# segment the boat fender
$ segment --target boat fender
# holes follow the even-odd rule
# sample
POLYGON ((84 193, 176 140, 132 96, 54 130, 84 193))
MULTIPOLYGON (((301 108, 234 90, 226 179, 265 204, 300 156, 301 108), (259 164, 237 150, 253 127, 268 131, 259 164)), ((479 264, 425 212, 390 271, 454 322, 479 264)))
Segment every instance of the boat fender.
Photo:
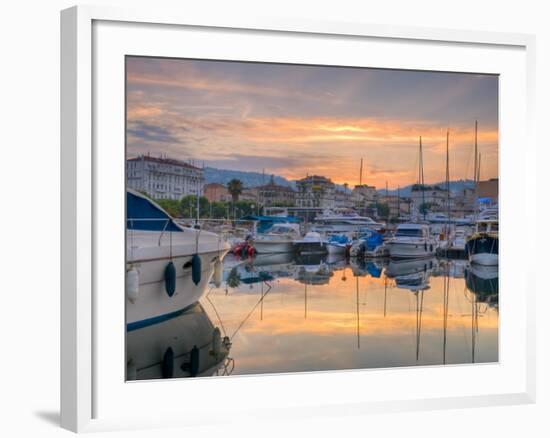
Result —
POLYGON ((427 243, 425 241, 424 246, 425 251, 429 250, 428 249, 427 243))
POLYGON ((215 286, 218 288, 221 286, 223 275, 223 265, 222 261, 218 258, 215 263, 214 268, 214 273, 213 277, 215 286))
POLYGON ((201 280, 201 260, 199 255, 198 254, 194 254, 192 258, 192 280, 195 285, 198 285, 201 280))
POLYGON ((248 248, 248 257, 253 257, 255 252, 255 248, 254 247, 250 245, 248 248))
POLYGON ((138 298, 139 294, 139 274, 138 270, 134 267, 127 271, 126 278, 126 291, 128 299, 133 302, 138 298))
POLYGON ((196 377, 199 371, 199 350, 198 348, 195 344, 191 351, 190 356, 190 371, 191 377, 196 377))
POLYGON ((162 377, 165 378, 172 378, 174 374, 174 353, 171 347, 168 347, 163 356, 162 363, 162 377))
POLYGON ((165 290, 168 296, 171 297, 174 295, 176 287, 176 270, 174 264, 170 261, 166 266, 164 271, 165 285, 165 290))
POLYGON ((213 331, 212 340, 212 353, 215 357, 219 356, 221 351, 222 339, 220 330, 217 326, 213 331))

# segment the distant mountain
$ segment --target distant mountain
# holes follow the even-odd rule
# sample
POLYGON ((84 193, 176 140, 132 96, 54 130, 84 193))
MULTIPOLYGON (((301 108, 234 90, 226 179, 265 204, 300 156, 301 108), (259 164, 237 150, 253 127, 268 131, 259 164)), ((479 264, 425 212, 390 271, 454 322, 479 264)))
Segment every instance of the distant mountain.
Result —
MULTIPOLYGON (((204 170, 205 183, 214 183, 227 184, 232 179, 238 179, 243 182, 245 187, 251 187, 258 186, 269 183, 272 174, 263 174, 259 172, 249 172, 233 170, 212 168, 207 166, 204 170)), ((274 180, 276 184, 295 188, 295 184, 294 181, 290 181, 282 177, 274 175, 274 180)))
MULTIPOLYGON (((470 180, 457 180, 449 182, 451 192, 458 192, 466 188, 474 188, 474 182, 470 180)), ((410 197, 414 184, 409 185, 399 189, 399 193, 401 197, 410 197)), ((440 182, 433 184, 424 184, 427 186, 438 186, 445 189, 445 182, 440 182)), ((397 189, 393 190, 388 190, 388 195, 397 195, 397 189)), ((385 195, 386 192, 385 189, 378 189, 377 191, 379 195, 385 195)))
MULTIPOLYGON (((206 183, 215 183, 226 184, 232 179, 238 179, 242 181, 245 187, 254 187, 269 183, 272 174, 263 174, 260 172, 253 172, 214 168, 205 166, 204 173, 206 183)), ((450 187, 452 192, 457 192, 462 190, 467 187, 473 188, 474 184, 472 180, 457 180, 450 182, 450 187)), ((273 177, 276 184, 296 188, 296 184, 294 180, 289 180, 280 176, 274 175, 273 177)), ((413 184, 407 186, 400 188, 399 192, 401 197, 410 197, 413 184)), ((427 185, 445 187, 445 182, 440 182, 435 184, 425 184, 427 185)), ((397 189, 388 191, 388 195, 397 195, 397 189)), ((377 189, 378 194, 385 195, 385 189, 377 189)), ((337 190, 344 191, 344 187, 336 184, 337 190)))

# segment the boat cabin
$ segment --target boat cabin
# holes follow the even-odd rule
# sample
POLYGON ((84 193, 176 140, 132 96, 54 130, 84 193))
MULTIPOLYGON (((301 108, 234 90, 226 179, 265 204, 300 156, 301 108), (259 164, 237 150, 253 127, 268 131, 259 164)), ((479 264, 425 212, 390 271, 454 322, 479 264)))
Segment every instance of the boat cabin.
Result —
POLYGON ((480 220, 476 222, 476 233, 498 233, 499 229, 499 225, 498 220, 480 220))
POLYGON ((395 237, 406 237, 427 238, 430 236, 429 226, 421 224, 399 224, 396 230, 395 237))

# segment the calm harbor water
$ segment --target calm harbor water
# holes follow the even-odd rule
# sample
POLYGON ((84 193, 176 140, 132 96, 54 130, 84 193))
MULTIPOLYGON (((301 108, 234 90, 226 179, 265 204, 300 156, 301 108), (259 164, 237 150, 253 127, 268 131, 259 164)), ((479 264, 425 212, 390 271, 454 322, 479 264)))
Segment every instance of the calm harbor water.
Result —
POLYGON ((358 261, 316 256, 301 258, 288 254, 260 255, 251 260, 241 261, 231 254, 224 259, 223 283, 218 287, 212 286, 201 300, 202 307, 214 325, 232 341, 229 356, 232 360, 231 371, 232 375, 446 364, 498 362, 498 267, 470 267, 466 261, 429 259, 399 262, 387 261, 382 262, 358 261))

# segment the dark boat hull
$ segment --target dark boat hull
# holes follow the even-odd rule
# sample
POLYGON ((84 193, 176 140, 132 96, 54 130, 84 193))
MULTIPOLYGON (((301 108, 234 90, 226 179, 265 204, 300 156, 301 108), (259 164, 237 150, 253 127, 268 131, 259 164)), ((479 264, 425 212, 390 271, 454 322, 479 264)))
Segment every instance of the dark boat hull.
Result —
POLYGON ((497 236, 493 236, 486 234, 480 234, 468 240, 466 244, 466 251, 470 262, 485 265, 498 265, 499 244, 499 240, 497 236))

